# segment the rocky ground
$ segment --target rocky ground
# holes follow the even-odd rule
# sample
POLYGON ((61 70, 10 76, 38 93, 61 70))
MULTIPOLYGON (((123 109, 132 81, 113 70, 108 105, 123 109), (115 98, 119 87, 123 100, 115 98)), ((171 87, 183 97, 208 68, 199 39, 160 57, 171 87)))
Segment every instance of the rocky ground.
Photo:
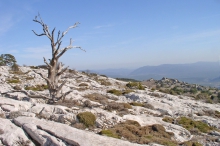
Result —
MULTIPOLYGON (((197 146, 201 145, 214 146, 218 146, 220 142, 220 104, 214 100, 216 102, 208 102, 202 98, 194 98, 205 90, 195 87, 199 91, 195 97, 184 94, 177 94, 178 88, 175 88, 175 95, 171 92, 163 92, 167 85, 161 84, 160 88, 151 86, 156 84, 147 84, 143 85, 137 82, 126 82, 94 74, 69 70, 61 78, 61 80, 68 80, 62 91, 63 93, 72 90, 72 92, 68 95, 64 101, 60 101, 54 104, 47 104, 47 100, 43 97, 48 97, 49 93, 47 89, 46 82, 37 74, 33 70, 40 72, 46 76, 47 72, 45 69, 32 67, 21 67, 19 72, 12 72, 9 67, 0 66, 0 145, 12 146, 35 145, 42 145, 46 146, 51 145, 96 146, 100 145, 107 146, 111 146, 115 145, 119 146, 152 145, 176 145, 197 146)), ((217 97, 219 92, 216 89, 213 96, 217 97)), ((175 80, 173 80, 182 86, 184 85, 175 80)), ((169 90, 174 88, 174 86, 169 86, 169 90)), ((214 99, 208 94, 209 99, 214 99)))

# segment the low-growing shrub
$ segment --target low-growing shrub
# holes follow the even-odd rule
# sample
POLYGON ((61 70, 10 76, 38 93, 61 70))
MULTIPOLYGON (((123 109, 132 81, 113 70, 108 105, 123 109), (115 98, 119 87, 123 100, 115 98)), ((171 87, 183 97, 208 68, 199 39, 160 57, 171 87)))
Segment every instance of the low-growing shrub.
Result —
POLYGON ((112 111, 117 111, 117 114, 121 116, 122 116, 129 113, 128 109, 131 109, 132 108, 131 105, 130 105, 127 103, 123 103, 111 102, 107 102, 107 105, 105 106, 105 110, 112 111))
POLYGON ((49 88, 48 87, 48 86, 43 84, 41 85, 32 86, 28 87, 25 87, 25 90, 29 90, 38 91, 43 91, 49 88))
POLYGON ((162 119, 162 120, 169 123, 174 123, 174 119, 170 117, 166 116, 162 119))
POLYGON ((110 90, 108 90, 107 93, 110 93, 118 96, 122 95, 122 91, 114 89, 110 90))
POLYGON ((84 101, 83 106, 85 107, 92 108, 92 105, 90 101, 89 100, 85 100, 87 101, 84 101))
POLYGON ((181 144, 183 146, 201 146, 203 145, 197 142, 188 141, 181 144))
POLYGON ((145 89, 140 82, 130 82, 126 84, 127 87, 132 89, 145 90, 145 89))
POLYGON ((170 132, 166 132, 164 127, 161 125, 156 124, 149 126, 145 126, 141 127, 141 125, 136 121, 131 120, 127 120, 127 121, 120 123, 111 128, 101 131, 100 134, 116 138, 120 138, 127 139, 128 141, 137 143, 142 144, 158 143, 159 144, 171 146, 177 145, 177 143, 171 139, 174 134, 170 132))
POLYGON ((111 82, 108 81, 104 79, 100 79, 97 81, 99 81, 101 85, 107 86, 111 86, 112 85, 111 82))
POLYGON ((85 95, 84 97, 89 99, 89 100, 101 103, 103 103, 103 101, 107 101, 108 100, 106 96, 96 93, 92 93, 92 94, 85 95))
POLYGON ((154 110, 155 109, 154 106, 148 103, 144 103, 143 107, 154 110))
POLYGON ((23 89, 19 86, 17 85, 12 88, 16 90, 20 90, 23 89))
POLYGON ((29 80, 33 80, 35 78, 33 77, 27 77, 24 79, 29 80))
POLYGON ((197 128, 200 132, 207 133, 211 130, 213 129, 213 128, 209 126, 205 123, 204 122, 191 120, 190 118, 185 117, 181 117, 177 119, 178 124, 182 125, 183 127, 190 131, 190 130, 194 130, 192 129, 197 128))
POLYGON ((20 80, 18 79, 9 79, 8 78, 7 83, 20 83, 20 80))
POLYGON ((109 137, 118 138, 119 138, 119 136, 111 131, 112 130, 103 130, 98 134, 104 135, 109 137))
POLYGON ((135 106, 139 106, 143 107, 145 105, 143 103, 137 102, 131 102, 130 105, 135 106))
POLYGON ((94 126, 96 119, 95 115, 93 113, 89 112, 81 112, 83 113, 79 113, 77 116, 78 119, 80 123, 82 123, 87 127, 94 126))

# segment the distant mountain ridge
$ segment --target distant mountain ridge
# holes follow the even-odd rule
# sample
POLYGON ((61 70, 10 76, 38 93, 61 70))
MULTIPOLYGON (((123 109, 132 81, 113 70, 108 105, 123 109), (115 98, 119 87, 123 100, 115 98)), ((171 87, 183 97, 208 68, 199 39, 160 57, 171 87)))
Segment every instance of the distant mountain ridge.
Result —
POLYGON ((94 72, 107 75, 107 76, 116 78, 117 77, 130 78, 138 80, 146 80, 151 78, 159 80, 160 79, 164 77, 177 79, 183 81, 185 81, 191 83, 196 83, 208 86, 211 86, 220 87, 220 78, 219 80, 220 74, 220 66, 218 62, 195 62, 197 63, 179 64, 164 64, 156 66, 145 66, 138 68, 134 70, 128 69, 111 69, 95 71, 94 72))

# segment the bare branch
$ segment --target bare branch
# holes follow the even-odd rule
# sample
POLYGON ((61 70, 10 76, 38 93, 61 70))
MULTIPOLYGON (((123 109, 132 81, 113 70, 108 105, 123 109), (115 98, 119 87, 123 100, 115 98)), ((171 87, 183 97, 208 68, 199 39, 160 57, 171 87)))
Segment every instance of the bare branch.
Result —
POLYGON ((69 66, 68 66, 63 69, 61 70, 63 71, 58 72, 56 76, 60 76, 62 74, 67 70, 69 66))
POLYGON ((58 60, 60 56, 61 57, 67 50, 75 48, 78 48, 85 52, 87 52, 79 46, 72 46, 72 39, 70 39, 70 45, 60 50, 61 51, 59 55, 57 57, 58 60))
POLYGON ((35 98, 42 98, 51 99, 46 96, 37 94, 33 95, 29 94, 27 91, 23 90, 13 90, 11 91, 7 91, 9 92, 0 93, 3 95, 8 93, 21 92, 28 96, 28 97, 35 98))
POLYGON ((72 92, 72 90, 69 91, 62 95, 58 98, 57 97, 57 101, 61 99, 64 99, 61 101, 64 101, 66 96, 72 92))
POLYGON ((67 81, 66 79, 64 82, 63 80, 63 83, 57 88, 57 92, 61 92, 60 91, 67 81))
POLYGON ((66 35, 70 28, 71 29, 77 27, 78 23, 79 24, 81 23, 77 22, 72 26, 68 27, 67 30, 62 33, 62 35, 55 44, 56 46, 57 44, 57 42, 58 44, 65 35, 66 35))
POLYGON ((33 31, 35 35, 40 36, 47 35, 45 33, 39 34, 38 34, 33 30, 31 31, 33 31))
POLYGON ((43 57, 45 64, 50 68, 52 68, 52 66, 46 61, 45 57, 43 57))
POLYGON ((38 74, 49 83, 51 83, 51 82, 48 78, 44 77, 41 73, 39 73, 34 70, 33 71, 37 74, 38 74))

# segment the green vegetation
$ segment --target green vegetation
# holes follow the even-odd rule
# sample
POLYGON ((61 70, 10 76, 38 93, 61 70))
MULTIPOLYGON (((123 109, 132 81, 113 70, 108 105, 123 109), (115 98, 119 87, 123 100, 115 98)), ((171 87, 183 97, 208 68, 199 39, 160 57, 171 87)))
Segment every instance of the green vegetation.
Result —
POLYGON ((166 116, 162 119, 162 120, 169 123, 173 123, 174 121, 174 119, 170 117, 166 116))
POLYGON ((33 77, 27 77, 24 79, 29 80, 33 80, 35 78, 33 77))
POLYGON ((131 102, 130 105, 135 106, 139 106, 144 107, 144 103, 136 102, 131 102))
POLYGON ((87 127, 94 126, 96 119, 95 115, 93 113, 89 112, 81 112, 83 113, 79 113, 77 116, 78 119, 80 123, 82 123, 87 127))
POLYGON ((10 54, 1 54, 0 57, 0 66, 14 66, 12 65, 16 64, 17 61, 16 60, 14 56, 10 54))
POLYGON ((197 142, 187 141, 189 142, 185 142, 181 145, 186 146, 201 146, 203 145, 197 142))
POLYGON ((118 80, 128 82, 141 82, 139 81, 134 79, 124 78, 115 78, 118 80))
POLYGON ((108 90, 107 93, 109 93, 113 94, 117 96, 119 96, 127 94, 131 92, 134 92, 134 90, 129 89, 121 91, 116 89, 111 89, 113 90, 108 90))
POLYGON ((117 138, 121 138, 116 134, 114 133, 110 130, 103 130, 98 134, 104 135, 110 137, 117 138))
POLYGON ((7 83, 20 83, 20 80, 18 79, 9 79, 8 78, 7 83))
POLYGON ((122 91, 115 89, 111 89, 113 90, 108 90, 107 93, 110 93, 118 96, 122 95, 122 91))
POLYGON ((144 90, 145 89, 140 82, 130 82, 126 84, 127 87, 133 89, 144 90))
POLYGON ((149 126, 145 126, 141 127, 139 123, 136 121, 131 120, 127 120, 127 121, 120 123, 111 128, 101 131, 100 134, 116 138, 124 138, 131 142, 133 142, 141 144, 148 144, 153 142, 156 143, 164 145, 172 146, 176 146, 177 144, 176 142, 171 139, 171 138, 174 134, 170 132, 166 132, 164 127, 160 125, 156 124, 149 126))
POLYGON ((200 131, 198 132, 207 133, 211 130, 213 130, 213 128, 209 126, 205 123, 204 122, 191 120, 190 118, 185 117, 181 117, 177 119, 177 122, 185 128, 190 131, 195 130, 193 129, 197 129, 200 131))
POLYGON ((108 81, 104 79, 100 79, 97 81, 99 81, 101 85, 108 86, 112 85, 111 82, 108 81))
POLYGON ((43 91, 49 88, 48 87, 48 86, 43 84, 42 85, 38 85, 27 87, 25 87, 25 90, 29 90, 38 91, 43 91))

